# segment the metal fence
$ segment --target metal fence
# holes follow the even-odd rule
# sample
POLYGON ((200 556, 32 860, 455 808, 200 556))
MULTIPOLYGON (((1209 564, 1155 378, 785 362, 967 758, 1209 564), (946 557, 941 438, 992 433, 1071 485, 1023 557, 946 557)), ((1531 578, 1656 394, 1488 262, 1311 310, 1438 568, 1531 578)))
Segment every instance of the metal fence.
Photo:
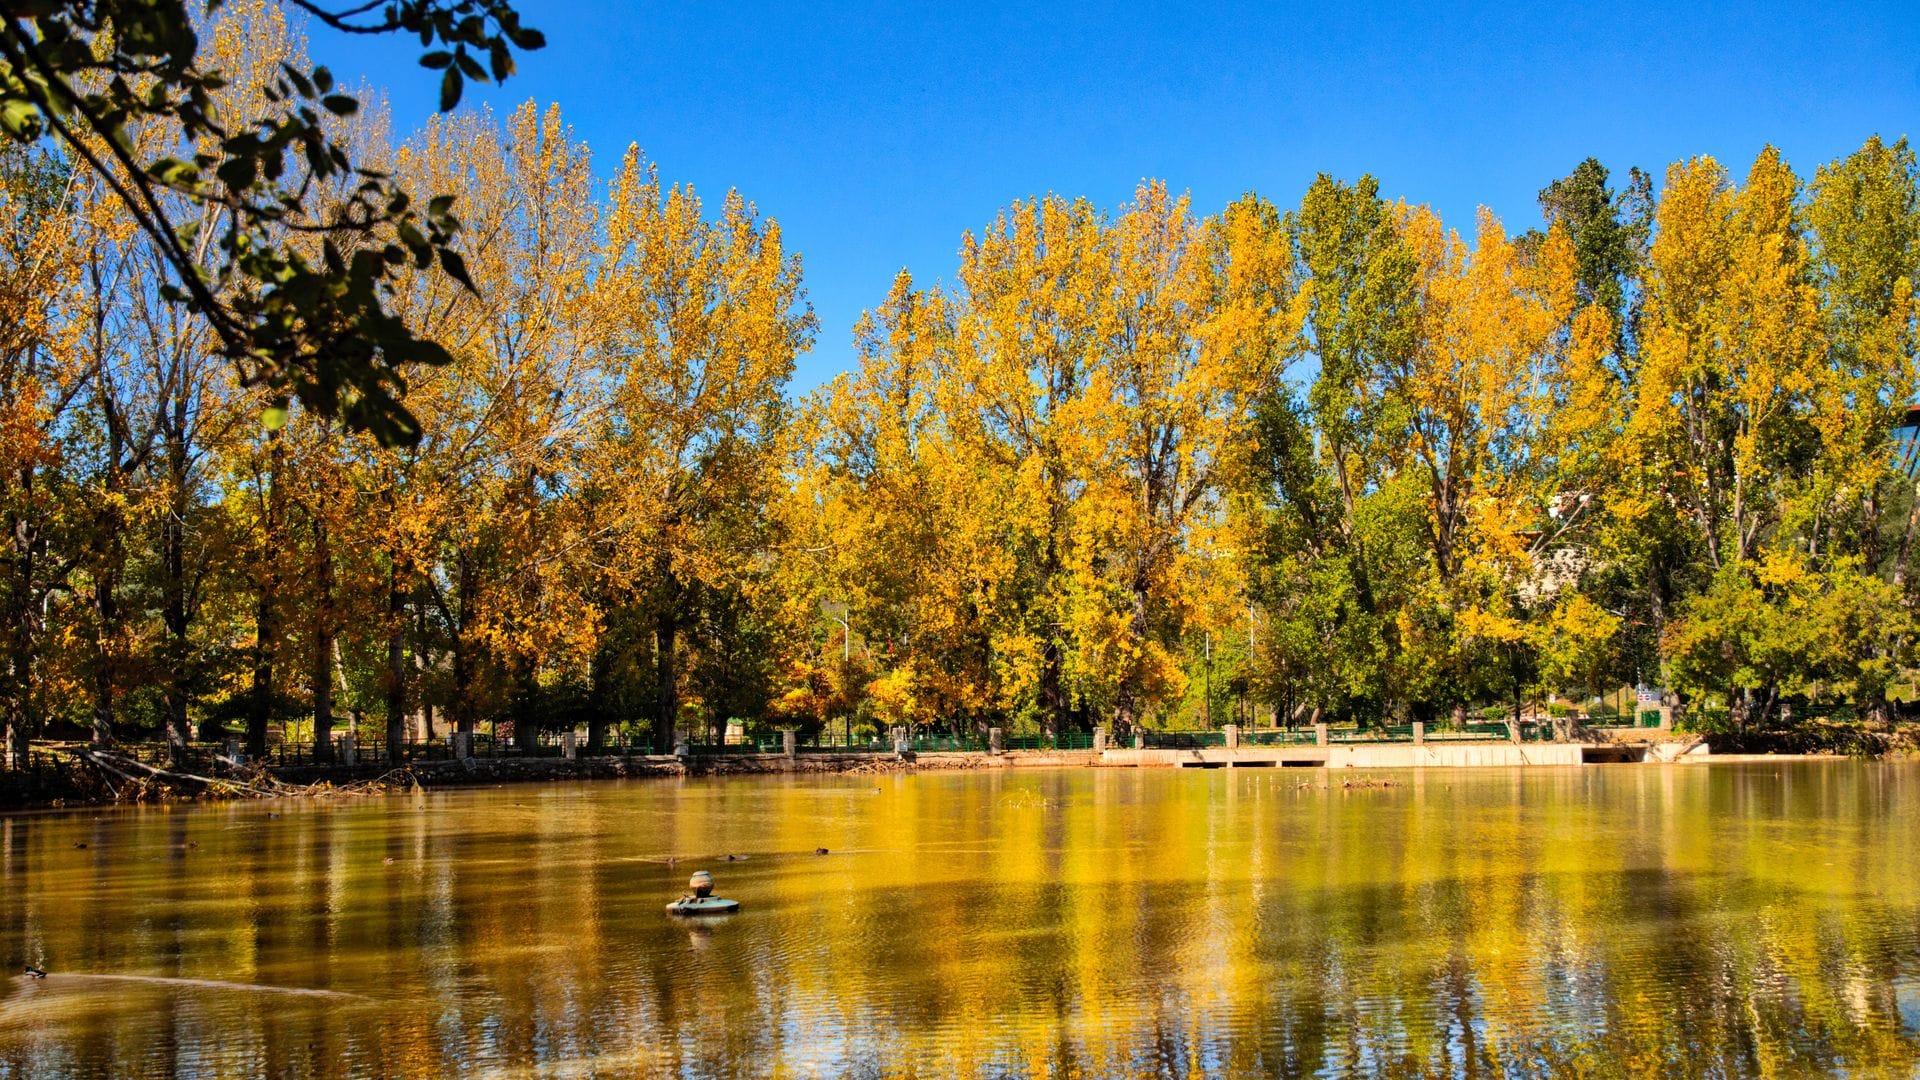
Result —
MULTIPOLYGON (((267 759, 274 766, 297 766, 346 763, 350 749, 353 762, 358 765, 393 764, 397 759, 391 754, 383 731, 377 734, 362 731, 357 733, 337 733, 330 740, 331 755, 322 756, 313 740, 288 740, 269 747, 267 759)), ((564 737, 561 733, 543 732, 529 740, 498 739, 489 733, 475 732, 471 734, 471 755, 477 758, 536 757, 561 757, 564 753, 564 737)), ((401 745, 401 761, 441 761, 455 759, 455 749, 449 733, 430 740, 409 736, 401 745)), ((640 745, 602 746, 598 753, 651 753, 640 745)), ((577 753, 586 754, 585 739, 577 743, 577 753)))
POLYGON ((1317 734, 1312 728, 1300 729, 1251 730, 1240 732, 1240 742, 1241 746, 1261 747, 1311 745, 1317 743, 1317 734))
MULTIPOLYGON (((331 754, 322 756, 311 739, 275 740, 264 761, 271 766, 344 765, 350 742, 355 765, 398 764, 386 745, 384 728, 368 727, 337 731, 331 739, 331 754)), ((240 739, 189 743, 181 752, 165 742, 119 744, 115 750, 156 766, 213 768, 226 758, 244 757, 240 739)), ((544 731, 529 739, 497 738, 491 731, 470 733, 470 752, 476 759, 564 757, 567 733, 544 731)), ((1184 750, 1224 748, 1228 739, 1223 729, 1115 733, 1107 743, 1116 750, 1137 744, 1145 748, 1184 750)), ((796 752, 804 754, 892 753, 896 747, 891 735, 848 739, 845 732, 822 731, 796 737, 796 752)), ((1097 735, 1090 731, 1070 731, 1057 734, 1004 734, 1000 743, 1003 751, 1092 751, 1097 735)), ((688 743, 688 752, 699 757, 784 753, 783 731, 757 731, 738 741, 688 743)), ((917 753, 984 752, 990 749, 988 738, 976 730, 957 732, 919 732, 908 737, 905 747, 917 753)), ((652 756, 658 753, 649 735, 608 731, 596 747, 576 735, 574 756, 652 756)), ((1411 743, 1412 724, 1382 726, 1330 725, 1326 735, 1330 744, 1411 743)), ((1427 742, 1508 741, 1511 736, 1506 722, 1473 722, 1460 725, 1430 725, 1423 736, 1427 742)), ((1313 727, 1239 730, 1241 748, 1311 746, 1319 740, 1313 727)), ((444 732, 429 740, 409 734, 398 760, 418 762, 446 761, 456 757, 450 733, 444 732)), ((1548 742, 1556 738, 1553 722, 1525 721, 1519 726, 1521 742, 1548 742)), ((31 752, 36 766, 51 767, 68 757, 56 744, 35 744, 31 752)), ((1846 706, 1802 707, 1795 709, 1796 721, 1810 714, 1833 719, 1851 718, 1852 710, 1846 706)), ((1691 714, 1695 725, 1726 724, 1724 711, 1700 709, 1691 714)), ((1650 709, 1636 718, 1643 727, 1658 726, 1660 714, 1650 709)))

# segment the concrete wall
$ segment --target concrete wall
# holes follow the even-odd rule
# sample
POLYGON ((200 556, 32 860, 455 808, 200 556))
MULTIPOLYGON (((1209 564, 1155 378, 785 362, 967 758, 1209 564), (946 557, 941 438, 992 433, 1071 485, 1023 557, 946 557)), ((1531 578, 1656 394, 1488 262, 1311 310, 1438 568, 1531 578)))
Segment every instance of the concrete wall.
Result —
POLYGON ((1528 765, 1579 765, 1582 761, 1582 745, 1575 743, 1542 743, 1522 744, 1483 742, 1479 743, 1375 744, 1339 744, 1307 747, 1182 750, 1151 749, 1147 750, 1113 749, 1099 754, 1099 764, 1114 767, 1324 766, 1330 768, 1505 767, 1528 765))
POLYGON ((1183 759, 1194 759, 1194 752, 1162 749, 1108 749, 1098 754, 1098 764, 1113 767, 1178 767, 1183 759))
POLYGON ((1400 744, 1373 745, 1361 744, 1329 747, 1328 768, 1479 767, 1538 765, 1578 765, 1582 763, 1581 745, 1573 743, 1502 744, 1498 743, 1462 743, 1415 746, 1400 744))

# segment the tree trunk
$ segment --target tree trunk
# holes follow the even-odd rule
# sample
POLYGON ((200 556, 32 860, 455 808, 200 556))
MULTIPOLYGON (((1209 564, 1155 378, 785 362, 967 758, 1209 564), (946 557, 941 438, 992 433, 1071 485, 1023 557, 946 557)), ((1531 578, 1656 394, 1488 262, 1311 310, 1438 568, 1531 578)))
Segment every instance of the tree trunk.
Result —
POLYGON ((167 458, 169 490, 161 537, 162 589, 162 621, 166 633, 161 653, 165 672, 163 698, 170 751, 176 765, 184 764, 192 734, 188 711, 192 691, 189 600, 186 576, 186 449, 176 430, 167 436, 167 458))
POLYGON ((670 599, 662 608, 656 617, 656 698, 654 743, 657 753, 671 753, 678 718, 677 669, 675 650, 678 626, 676 604, 670 599))
POLYGON ((1892 706, 1883 691, 1877 691, 1868 699, 1866 713, 1869 721, 1883 730, 1891 731, 1894 719, 1892 706))
POLYGON ((1061 728, 1062 718, 1068 709, 1062 685, 1063 651, 1059 642, 1050 636, 1044 645, 1042 657, 1043 665, 1040 678, 1041 717, 1044 735, 1054 736, 1061 728))
POLYGON ((472 667, 471 644, 467 636, 467 616, 470 611, 475 587, 469 554, 463 547, 456 555, 454 591, 456 610, 444 612, 451 638, 450 660, 452 683, 449 715, 456 731, 471 734, 475 728, 475 719, 471 698, 472 667))
POLYGON ((95 567, 93 603, 94 607, 92 693, 92 742, 97 746, 110 744, 114 739, 115 687, 117 649, 115 644, 120 617, 117 594, 124 561, 124 546, 119 535, 120 522, 117 513, 109 516, 103 527, 112 531, 106 542, 106 551, 95 567))
POLYGON ((331 763, 333 759, 331 739, 333 724, 333 656, 335 640, 333 587, 334 583, 333 561, 328 530, 317 509, 311 523, 315 553, 315 581, 316 599, 310 677, 313 702, 313 726, 314 756, 317 762, 331 763))
POLYGON ((402 577, 399 560, 390 561, 387 603, 387 658, 385 686, 385 726, 388 764, 397 764, 405 759, 406 686, 405 635, 407 625, 402 577))
POLYGON ((32 643, 27 631, 30 616, 22 612, 30 610, 30 605, 22 602, 25 598, 10 596, 10 645, 4 691, 7 759, 12 768, 25 768, 27 761, 27 749, 33 728, 31 708, 31 663, 32 643))
POLYGON ((470 733, 476 729, 470 694, 472 668, 468 644, 464 636, 456 630, 453 638, 450 660, 452 686, 449 704, 449 719, 457 732, 470 733))
POLYGON ((534 713, 536 685, 535 668, 531 658, 523 656, 516 661, 515 684, 513 707, 515 744, 524 752, 531 752, 537 748, 538 722, 534 713))
POLYGON ((29 742, 35 726, 32 705, 33 660, 36 637, 34 591, 36 533, 29 511, 36 474, 30 465, 19 470, 17 481, 21 506, 10 515, 8 532, 11 547, 7 591, 6 634, 9 644, 4 692, 7 760, 14 769, 27 767, 29 742))
POLYGON ((414 684, 420 697, 420 710, 423 743, 432 743, 436 737, 434 718, 434 707, 424 691, 426 677, 430 668, 428 656, 427 608, 424 603, 415 604, 413 663, 414 684))
POLYGON ((281 588, 283 494, 280 483, 284 451, 278 432, 269 431, 268 436, 270 446, 263 514, 264 531, 259 594, 256 601, 256 638, 246 737, 247 754, 254 761, 265 757, 268 725, 271 716, 277 636, 275 603, 281 588))
POLYGON ((586 747, 589 752, 598 751, 604 744, 607 727, 606 683, 610 672, 609 651, 604 640, 595 652, 590 671, 589 710, 586 747))
POLYGON ((92 638, 92 741, 97 747, 113 743, 120 618, 118 591, 125 565, 124 521, 120 506, 122 480, 126 473, 118 424, 108 419, 108 469, 104 485, 103 509, 95 522, 95 559, 92 567, 94 619, 92 638))
POLYGON ((265 757, 268 721, 270 716, 273 679, 275 633, 272 596, 268 590, 262 590, 256 601, 256 636, 246 729, 246 751, 250 759, 256 760, 265 757))

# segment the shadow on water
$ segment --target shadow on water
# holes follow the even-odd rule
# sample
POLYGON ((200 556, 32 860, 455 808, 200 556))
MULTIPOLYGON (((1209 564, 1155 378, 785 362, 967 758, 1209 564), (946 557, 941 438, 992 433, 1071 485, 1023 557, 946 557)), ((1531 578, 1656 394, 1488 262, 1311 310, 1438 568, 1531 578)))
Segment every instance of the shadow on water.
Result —
POLYGON ((1920 985, 1919 767, 1839 765, 1547 771, 1410 776, 1390 789, 1307 788, 1269 773, 1064 772, 886 777, 861 800, 826 798, 804 781, 613 784, 560 796, 474 792, 265 818, 242 807, 0 822, 0 953, 50 968, 49 980, 16 981, 0 1009, 0 1075, 597 1075, 1240 1076, 1674 1076, 1913 1075, 1920 1062, 1914 986, 1920 985), (671 919, 660 907, 702 868, 744 909, 720 920, 671 919), (730 864, 691 852, 750 853, 730 864))

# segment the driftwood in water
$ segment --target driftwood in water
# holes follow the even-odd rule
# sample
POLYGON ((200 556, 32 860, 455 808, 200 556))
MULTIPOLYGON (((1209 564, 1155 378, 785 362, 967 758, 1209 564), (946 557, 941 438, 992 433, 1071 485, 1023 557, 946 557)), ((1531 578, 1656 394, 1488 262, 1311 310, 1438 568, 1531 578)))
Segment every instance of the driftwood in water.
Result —
MULTIPOLYGON (((419 786, 408 769, 398 769, 370 781, 340 786, 323 781, 307 785, 289 784, 274 777, 262 768, 244 766, 230 759, 219 760, 242 775, 230 777, 212 777, 154 766, 131 757, 90 748, 73 748, 68 751, 77 759, 127 783, 134 798, 145 796, 149 785, 157 783, 175 791, 195 791, 219 797, 239 795, 258 798, 273 798, 373 794, 398 786, 419 786)), ((117 801, 127 797, 109 785, 117 801)))
POLYGON ((130 779, 125 769, 137 770, 153 778, 175 786, 195 786, 218 793, 235 792, 260 797, 273 797, 279 793, 229 779, 220 779, 160 768, 127 756, 109 754, 100 750, 84 749, 74 751, 75 755, 88 763, 130 779))

